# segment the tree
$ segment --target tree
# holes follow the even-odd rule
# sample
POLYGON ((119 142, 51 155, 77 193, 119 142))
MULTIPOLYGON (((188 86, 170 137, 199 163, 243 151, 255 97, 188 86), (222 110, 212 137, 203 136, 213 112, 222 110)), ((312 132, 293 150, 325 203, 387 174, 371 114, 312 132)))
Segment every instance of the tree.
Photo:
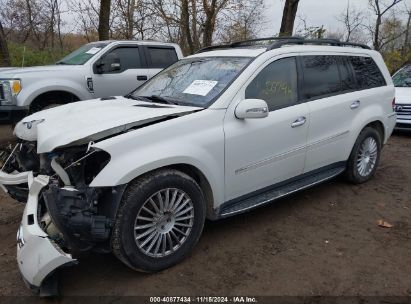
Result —
POLYGON ((401 0, 390 0, 390 2, 389 2, 382 0, 369 0, 369 4, 372 8, 373 9, 376 16, 376 19, 373 31, 373 45, 374 49, 378 51, 381 49, 381 45, 383 44, 381 40, 381 27, 383 22, 383 18, 386 13, 390 11, 393 7, 403 1, 401 0))
POLYGON ((110 38, 110 20, 111 4, 111 0, 100 0, 99 22, 98 30, 99 40, 109 40, 110 38))
POLYGON ((284 7, 282 21, 280 31, 280 36, 291 36, 293 35, 295 19, 296 18, 299 2, 299 0, 286 0, 284 7))
POLYGON ((354 7, 350 7, 349 1, 346 10, 339 16, 338 20, 344 24, 346 34, 345 37, 345 41, 347 42, 352 41, 353 36, 358 30, 363 23, 364 19, 364 16, 362 12, 354 7))
POLYGON ((7 43, 3 28, 1 21, 0 19, 0 66, 6 66, 4 67, 10 66, 10 57, 9 55, 7 43))

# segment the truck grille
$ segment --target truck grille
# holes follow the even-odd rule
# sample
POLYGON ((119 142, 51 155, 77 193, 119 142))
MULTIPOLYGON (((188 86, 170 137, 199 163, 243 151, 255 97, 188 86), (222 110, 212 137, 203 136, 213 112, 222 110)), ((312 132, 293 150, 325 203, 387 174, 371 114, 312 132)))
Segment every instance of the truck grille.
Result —
POLYGON ((395 106, 395 110, 398 115, 411 115, 411 105, 404 105, 398 104, 395 106))

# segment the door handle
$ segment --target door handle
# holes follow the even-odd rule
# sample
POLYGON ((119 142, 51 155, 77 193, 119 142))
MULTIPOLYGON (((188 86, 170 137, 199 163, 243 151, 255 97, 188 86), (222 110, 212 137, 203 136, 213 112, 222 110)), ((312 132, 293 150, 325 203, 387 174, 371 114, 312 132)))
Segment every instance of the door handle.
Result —
POLYGON ((360 107, 361 103, 358 99, 357 101, 353 102, 350 106, 350 107, 352 110, 356 109, 360 107))
POLYGON ((300 117, 295 121, 292 123, 291 127, 294 128, 299 127, 305 124, 306 122, 306 117, 302 117, 304 116, 300 117))
POLYGON ((145 76, 137 76, 137 80, 140 81, 147 81, 148 79, 148 77, 144 75, 145 76))

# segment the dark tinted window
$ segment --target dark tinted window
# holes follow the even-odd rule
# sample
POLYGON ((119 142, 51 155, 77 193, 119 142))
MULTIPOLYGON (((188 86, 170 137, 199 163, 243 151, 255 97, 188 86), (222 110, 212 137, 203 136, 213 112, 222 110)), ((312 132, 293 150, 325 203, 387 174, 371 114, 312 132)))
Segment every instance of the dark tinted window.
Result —
POLYGON ((263 69, 250 84, 247 88, 245 94, 247 99, 261 99, 266 101, 269 107, 270 111, 295 104, 298 100, 297 71, 295 58, 283 58, 272 63, 263 69))
POLYGON ((352 91, 357 89, 357 87, 355 79, 347 58, 343 57, 339 57, 339 63, 340 73, 341 79, 342 91, 352 91))
POLYGON ((355 73, 359 89, 368 89, 383 86, 387 85, 386 84, 385 80, 378 67, 372 58, 368 57, 349 57, 355 73))
POLYGON ((176 52, 174 48, 162 48, 148 47, 148 50, 150 58, 150 68, 160 68, 162 69, 167 67, 174 63, 178 60, 176 52))
MULTIPOLYGON (((114 72, 119 73, 120 73, 129 69, 138 69, 142 67, 141 64, 139 49, 138 47, 121 47, 115 49, 111 51, 109 56, 112 56, 114 62, 119 62, 120 64, 120 70, 114 72)), ((104 67, 104 69, 108 69, 111 67, 104 67)), ((110 70, 106 70, 105 72, 110 72, 110 70)))
POLYGON ((301 58, 304 73, 303 90, 304 98, 309 99, 329 95, 341 91, 341 83, 337 61, 337 57, 333 56, 305 56, 301 58))

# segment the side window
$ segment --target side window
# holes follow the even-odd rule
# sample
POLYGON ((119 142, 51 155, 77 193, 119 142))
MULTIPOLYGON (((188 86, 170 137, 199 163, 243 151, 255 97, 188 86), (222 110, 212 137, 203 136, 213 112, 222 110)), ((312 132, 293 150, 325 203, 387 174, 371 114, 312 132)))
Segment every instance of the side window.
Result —
POLYGON ((176 52, 174 48, 166 48, 152 47, 148 47, 149 59, 149 68, 159 68, 163 69, 178 61, 178 58, 176 52))
POLYGON ((349 91, 353 91, 357 89, 357 85, 350 65, 348 59, 348 57, 341 56, 340 58, 339 56, 339 65, 341 80, 342 91, 345 92, 349 91))
POLYGON ((341 91, 341 82, 336 56, 324 56, 305 56, 301 57, 304 77, 303 86, 304 99, 309 99, 326 96, 341 91))
POLYGON ((250 84, 247 88, 245 94, 245 98, 250 99, 261 99, 266 101, 271 111, 293 105, 297 102, 298 98, 297 71, 296 62, 294 57, 280 59, 270 64, 261 71, 250 84))
POLYGON ((372 58, 368 57, 351 57, 349 58, 355 72, 358 86, 360 90, 374 88, 386 85, 386 82, 377 65, 372 58))
POLYGON ((142 68, 140 54, 138 47, 120 47, 111 51, 110 53, 106 54, 103 60, 105 63, 103 67, 103 73, 120 73, 130 69, 137 69, 142 68), (119 68, 112 68, 116 66, 119 68))

